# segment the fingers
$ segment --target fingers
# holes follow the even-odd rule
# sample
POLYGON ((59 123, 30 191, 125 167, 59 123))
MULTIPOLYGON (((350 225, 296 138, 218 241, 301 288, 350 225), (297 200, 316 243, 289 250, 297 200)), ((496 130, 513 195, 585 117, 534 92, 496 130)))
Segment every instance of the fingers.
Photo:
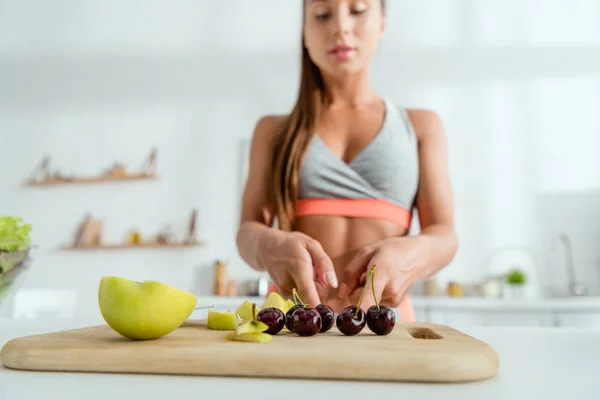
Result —
POLYGON ((314 306, 320 304, 320 300, 314 280, 314 272, 313 267, 308 260, 305 262, 298 262, 298 265, 293 268, 290 273, 296 285, 298 293, 304 303, 314 306))
POLYGON ((330 286, 321 282, 317 281, 316 280, 315 284, 318 295, 322 302, 323 300, 321 299, 327 299, 330 290, 330 286))
POLYGON ((334 288, 338 288, 338 281, 333 264, 330 258, 323 249, 319 242, 312 240, 308 240, 306 243, 306 247, 310 254, 318 279, 334 288))
POLYGON ((284 299, 293 298, 292 293, 293 295, 292 290, 291 290, 286 287, 281 286, 277 285, 277 293, 279 293, 284 299))
POLYGON ((368 272, 369 271, 365 271, 360 275, 359 282, 360 286, 362 287, 365 283, 367 278, 368 272))
POLYGON ((402 302, 408 291, 412 285, 411 281, 409 279, 405 279, 404 280, 402 276, 398 276, 394 283, 390 282, 382 295, 385 298, 381 301, 386 303, 386 305, 397 307, 402 302))
POLYGON ((338 292, 338 298, 341 299, 351 294, 359 284, 359 280, 361 275, 366 269, 371 257, 371 252, 363 248, 355 256, 352 260, 346 267, 344 270, 344 276, 338 292))

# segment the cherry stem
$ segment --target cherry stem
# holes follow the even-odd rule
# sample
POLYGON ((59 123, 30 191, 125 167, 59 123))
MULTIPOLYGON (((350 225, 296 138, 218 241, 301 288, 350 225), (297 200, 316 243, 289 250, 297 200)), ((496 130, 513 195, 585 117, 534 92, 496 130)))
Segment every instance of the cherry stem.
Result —
POLYGON ((256 320, 257 314, 256 309, 256 305, 254 302, 252 305, 252 310, 253 320, 256 320))
POLYGON ((374 270, 375 266, 374 264, 367 278, 367 280, 363 288, 359 302, 357 306, 357 308, 354 314, 354 318, 356 318, 358 317, 358 313, 361 305, 367 288, 370 282, 368 281, 370 280, 374 270))
POLYGON ((305 305, 301 298, 297 292, 295 288, 294 287, 293 292, 294 301, 296 305, 300 304, 301 305, 305 305))
POLYGON ((373 266, 370 273, 371 283, 372 291, 376 306, 379 311, 380 309, 379 302, 376 296, 374 284, 374 276, 376 267, 374 264, 373 266))

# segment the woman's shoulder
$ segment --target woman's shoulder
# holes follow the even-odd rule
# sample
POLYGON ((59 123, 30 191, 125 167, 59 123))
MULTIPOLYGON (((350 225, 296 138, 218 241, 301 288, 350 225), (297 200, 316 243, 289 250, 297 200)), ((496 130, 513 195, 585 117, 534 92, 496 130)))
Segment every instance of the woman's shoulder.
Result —
POLYGON ((434 137, 439 137, 444 135, 444 126, 441 117, 435 110, 422 108, 406 108, 405 110, 406 114, 410 120, 412 126, 415 134, 418 140, 434 137))
POLYGON ((255 133, 263 134, 263 135, 268 133, 273 134, 276 132, 283 122, 287 117, 287 115, 281 114, 266 114, 259 117, 255 125, 255 133))
POLYGON ((255 125, 254 130, 253 136, 258 139, 272 139, 276 135, 280 128, 282 123, 284 122, 288 115, 278 114, 266 114, 259 117, 255 125))
POLYGON ((259 117, 255 124, 252 136, 252 147, 258 151, 265 152, 265 151, 270 152, 274 145, 275 139, 280 131, 280 127, 285 120, 287 116, 282 114, 266 114, 259 117))

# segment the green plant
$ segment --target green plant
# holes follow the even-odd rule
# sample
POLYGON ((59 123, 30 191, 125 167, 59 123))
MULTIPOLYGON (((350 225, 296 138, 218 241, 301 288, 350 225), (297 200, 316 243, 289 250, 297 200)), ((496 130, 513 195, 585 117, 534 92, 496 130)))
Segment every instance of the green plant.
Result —
POLYGON ((14 251, 24 251, 29 247, 30 239, 31 225, 24 222, 22 218, 11 216, 0 216, 0 251, 5 251, 9 252, 14 251))
POLYGON ((507 284, 515 285, 522 285, 526 283, 526 277, 525 273, 519 270, 513 270, 507 275, 506 280, 507 284))

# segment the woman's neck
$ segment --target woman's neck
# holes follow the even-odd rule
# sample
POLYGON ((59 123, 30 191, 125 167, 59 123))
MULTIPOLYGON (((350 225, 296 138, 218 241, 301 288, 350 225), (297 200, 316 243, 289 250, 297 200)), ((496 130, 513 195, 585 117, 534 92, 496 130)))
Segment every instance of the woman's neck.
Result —
POLYGON ((337 106, 358 108, 378 100, 378 96, 371 83, 367 71, 356 74, 349 74, 339 77, 335 77, 323 75, 323 79, 325 87, 325 99, 327 107, 337 107, 337 106))

